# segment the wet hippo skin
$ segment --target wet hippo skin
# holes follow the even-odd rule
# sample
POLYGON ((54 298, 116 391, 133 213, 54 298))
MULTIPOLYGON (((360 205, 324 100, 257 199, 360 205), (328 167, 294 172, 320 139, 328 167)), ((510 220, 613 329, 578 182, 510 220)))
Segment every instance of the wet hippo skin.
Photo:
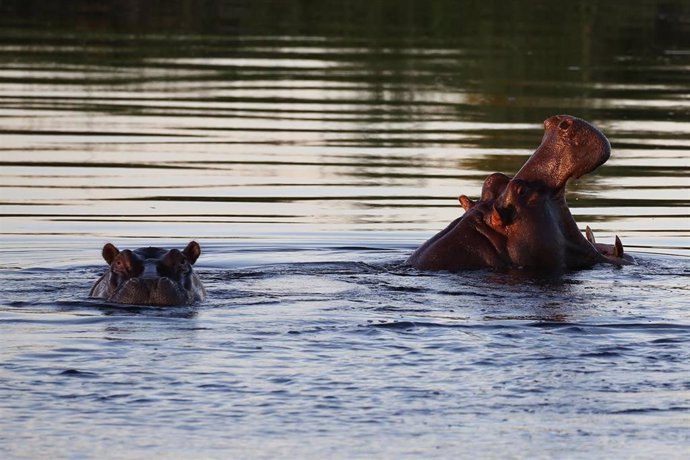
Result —
POLYGON ((121 251, 108 242, 103 248, 102 254, 109 267, 108 271, 97 280, 90 292, 90 297, 105 299, 110 302, 126 304, 170 306, 191 304, 205 299, 206 292, 199 278, 192 267, 201 253, 200 245, 192 240, 183 250, 148 247, 132 250, 126 249, 121 251))
POLYGON ((456 271, 481 268, 495 268, 576 269, 589 267, 598 263, 623 265, 635 262, 623 250, 619 240, 612 246, 595 243, 590 230, 587 239, 582 235, 565 201, 565 186, 570 178, 577 178, 594 170, 608 160, 611 151, 609 142, 601 132, 586 121, 567 115, 557 115, 544 121, 544 135, 540 145, 513 178, 495 172, 485 180, 479 200, 475 202, 463 194, 458 198, 466 213, 414 251, 406 263, 420 269, 456 271))

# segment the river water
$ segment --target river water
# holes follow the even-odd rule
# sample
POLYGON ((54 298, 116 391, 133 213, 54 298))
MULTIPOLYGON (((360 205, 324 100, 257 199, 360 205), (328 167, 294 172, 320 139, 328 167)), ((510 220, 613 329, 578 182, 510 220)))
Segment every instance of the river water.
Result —
POLYGON ((515 2, 503 8, 483 2, 325 2, 229 1, 154 3, 102 1, 0 3, 0 332, 0 457, 14 458, 686 458, 690 441, 690 179, 690 11, 684 2, 634 1, 623 10, 587 1, 554 9, 549 2, 515 2), (581 228, 588 224, 603 243, 618 235, 639 264, 619 269, 607 266, 561 275, 480 271, 458 274, 418 272, 401 264, 417 246, 462 213, 457 195, 478 196, 484 178, 494 172, 514 173, 541 141, 543 119, 562 112, 591 120, 611 139, 612 158, 595 172, 568 185, 567 201, 581 228), (183 246, 193 238, 203 246, 197 269, 209 292, 209 300, 189 308, 117 307, 87 298, 89 287, 104 269, 100 247, 183 246))

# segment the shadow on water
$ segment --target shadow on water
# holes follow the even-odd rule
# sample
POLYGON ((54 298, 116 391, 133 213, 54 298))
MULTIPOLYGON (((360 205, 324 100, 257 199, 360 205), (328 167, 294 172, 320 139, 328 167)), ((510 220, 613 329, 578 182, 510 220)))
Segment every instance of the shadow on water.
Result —
MULTIPOLYGON (((90 305, 102 314, 106 316, 120 315, 131 316, 142 316, 168 318, 192 319, 197 316, 197 306, 178 306, 162 308, 153 306, 144 306, 130 305, 110 304, 102 302, 89 302, 85 305, 90 305)), ((72 305, 60 305, 62 312, 85 307, 84 303, 76 303, 72 305)))

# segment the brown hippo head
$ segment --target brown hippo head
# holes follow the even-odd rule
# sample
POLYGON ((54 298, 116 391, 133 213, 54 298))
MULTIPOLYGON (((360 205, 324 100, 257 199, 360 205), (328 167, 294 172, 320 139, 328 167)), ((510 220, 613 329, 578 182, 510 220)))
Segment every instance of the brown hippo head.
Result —
POLYGON ((132 250, 126 249, 121 251, 109 242, 103 248, 102 254, 109 267, 108 271, 97 280, 90 292, 91 297, 102 298, 115 303, 165 306, 190 304, 205 299, 206 292, 193 267, 201 252, 200 245, 192 240, 183 250, 148 247, 132 250))
POLYGON ((594 170, 610 157, 610 143, 600 131, 586 121, 567 115, 549 117, 544 123, 544 134, 541 144, 512 179, 501 173, 493 173, 484 181, 480 199, 475 202, 463 194, 458 198, 466 213, 417 249, 408 259, 406 263, 420 269, 457 271, 476 268, 501 268, 524 267, 562 270, 584 268, 602 262, 619 265, 632 263, 632 259, 624 255, 622 245, 618 244, 610 249, 605 245, 595 244, 585 239, 572 216, 565 200, 565 185, 570 178, 577 178, 594 170))

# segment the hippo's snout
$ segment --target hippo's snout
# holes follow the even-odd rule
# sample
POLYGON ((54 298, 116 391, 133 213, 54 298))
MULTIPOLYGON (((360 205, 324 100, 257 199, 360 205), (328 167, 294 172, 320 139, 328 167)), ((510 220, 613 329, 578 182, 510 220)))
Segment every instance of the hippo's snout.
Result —
POLYGON ((170 279, 165 277, 155 277, 153 278, 133 278, 128 280, 124 283, 110 296, 109 300, 113 302, 135 304, 164 305, 171 305, 187 303, 188 297, 181 286, 170 279))

